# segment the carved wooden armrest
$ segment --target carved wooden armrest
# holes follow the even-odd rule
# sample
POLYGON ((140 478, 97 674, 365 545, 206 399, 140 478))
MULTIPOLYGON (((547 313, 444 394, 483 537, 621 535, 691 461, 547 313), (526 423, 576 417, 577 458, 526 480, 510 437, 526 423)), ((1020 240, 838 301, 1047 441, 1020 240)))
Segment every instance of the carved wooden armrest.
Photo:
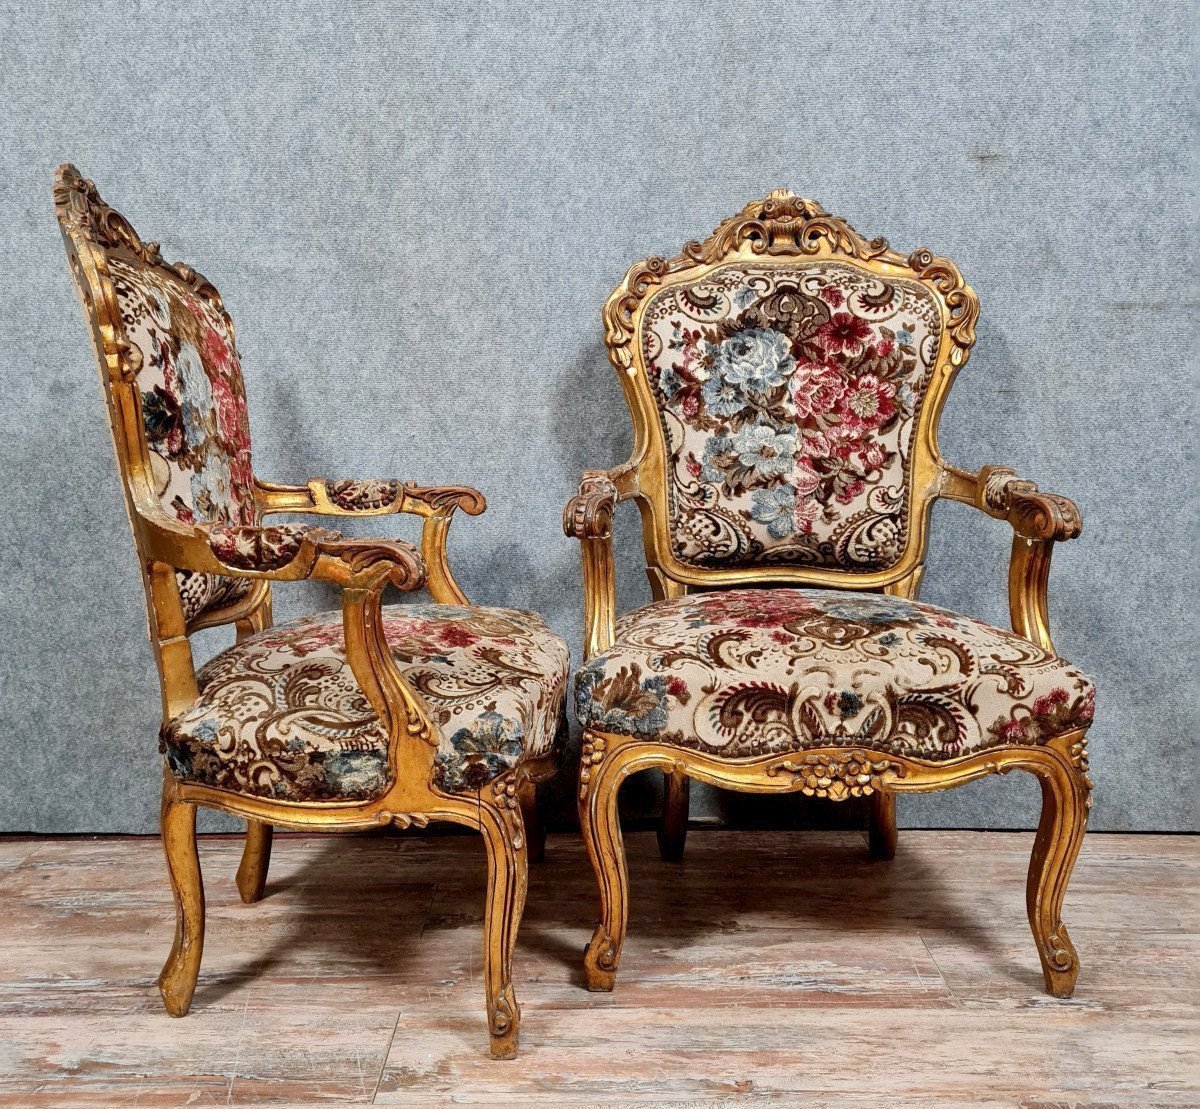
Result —
POLYGON ((1078 507, 1069 499, 1059 495, 1041 492, 1035 483, 1019 478, 1012 468, 1001 466, 987 466, 982 468, 976 479, 976 506, 994 517, 1007 519, 1016 534, 1030 540, 1065 541, 1076 538, 1081 534, 1082 520, 1078 507))
POLYGON ((588 471, 583 474, 578 491, 568 502, 564 509, 563 526, 566 536, 581 540, 585 602, 585 660, 610 647, 614 638, 615 608, 615 583, 611 541, 613 512, 619 500, 624 499, 609 471, 588 471))
MULTIPOLYGON (((387 730, 394 749, 404 735, 416 736, 436 747, 440 734, 422 702, 397 667, 384 635, 382 596, 389 585, 406 592, 423 587, 427 574, 423 557, 413 545, 403 540, 346 538, 324 528, 300 525, 270 526, 185 525, 163 514, 139 515, 137 522, 151 577, 174 577, 176 570, 265 579, 270 581, 325 580, 340 587, 347 659, 359 685, 387 730)), ((158 627, 164 665, 185 673, 192 669, 183 610, 173 589, 152 589, 154 617, 158 627)), ((178 692, 164 707, 169 718, 184 710, 199 695, 193 678, 171 684, 178 692)))
POLYGON ((457 509, 473 516, 481 514, 486 508, 486 500, 478 490, 464 486, 420 486, 415 483, 392 480, 334 480, 317 478, 302 486, 291 486, 255 481, 256 502, 262 513, 310 513, 333 516, 374 516, 409 514, 423 517, 421 549, 426 565, 430 592, 437 603, 468 604, 467 598, 453 577, 448 565, 446 546, 450 520, 457 509))
POLYGON ((1014 532, 1008 578, 1010 617, 1014 631, 1049 651, 1054 651, 1048 625, 1048 576, 1054 543, 1078 538, 1083 528, 1079 508, 1069 498, 1040 491, 1036 484, 1018 477, 1012 468, 1001 466, 985 466, 976 475, 946 465, 942 495, 971 505, 996 518, 1007 520, 1014 532))

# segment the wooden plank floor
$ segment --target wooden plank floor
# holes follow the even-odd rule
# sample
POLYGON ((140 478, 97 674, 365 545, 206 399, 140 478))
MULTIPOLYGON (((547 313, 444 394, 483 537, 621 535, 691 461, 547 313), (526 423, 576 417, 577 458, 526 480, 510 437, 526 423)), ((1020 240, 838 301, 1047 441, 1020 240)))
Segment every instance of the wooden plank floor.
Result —
POLYGON ((483 845, 475 838, 278 838, 266 900, 243 906, 232 883, 241 845, 236 838, 212 837, 202 843, 209 906, 207 946, 192 1013, 177 1021, 163 1014, 152 983, 171 942, 172 912, 157 840, 0 840, 0 1105, 185 1106, 377 1102, 384 1105, 655 1106, 1193 1106, 1199 1104, 1198 840, 1180 837, 1089 835, 1067 899, 1066 918, 1084 963, 1073 1001, 1047 998, 1024 915, 1024 875, 1031 834, 904 832, 894 863, 869 862, 857 833, 692 832, 682 865, 659 862, 652 833, 630 834, 631 932, 614 994, 590 995, 581 988, 580 958, 595 912, 593 881, 577 838, 551 836, 546 863, 534 869, 516 960, 517 990, 524 1009, 521 1056, 508 1064, 487 1057, 480 965, 483 845))

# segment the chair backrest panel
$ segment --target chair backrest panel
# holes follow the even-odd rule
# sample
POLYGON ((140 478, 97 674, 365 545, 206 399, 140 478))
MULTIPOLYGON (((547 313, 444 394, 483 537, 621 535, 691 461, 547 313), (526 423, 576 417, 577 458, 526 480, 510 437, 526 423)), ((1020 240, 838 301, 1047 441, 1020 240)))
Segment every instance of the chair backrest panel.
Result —
POLYGON ((914 429, 937 356, 942 330, 940 303, 921 282, 886 279, 844 262, 727 264, 690 283, 668 286, 649 299, 641 315, 641 348, 666 444, 668 524, 675 556, 689 565, 730 567, 779 562, 843 569, 878 570, 895 566, 906 541, 910 495, 907 480, 914 429))
POLYGON ((814 203, 780 189, 726 220, 704 242, 691 242, 672 260, 654 257, 632 266, 604 308, 609 356, 620 375, 635 426, 635 454, 621 472, 642 510, 648 570, 662 588, 781 583, 844 585, 854 588, 911 588, 925 558, 929 510, 942 474, 935 429, 950 385, 973 345, 978 301, 951 262, 920 249, 905 259, 880 239, 869 241, 814 203))
POLYGON ((184 522, 204 521, 249 524, 256 522, 245 389, 232 334, 220 311, 167 271, 118 255, 109 257, 108 264, 126 338, 138 348, 142 361, 136 380, 155 491, 166 513, 184 522))
MULTIPOLYGON (((62 166, 55 181, 56 207, 76 285, 84 302, 100 362, 116 450, 131 512, 156 501, 164 513, 184 523, 258 523, 245 392, 233 326, 215 287, 188 266, 164 262, 155 243, 143 242, 127 219, 101 199, 94 185, 71 166, 62 166), (125 412, 137 412, 137 430, 122 419, 125 412)), ((185 617, 190 621, 249 595, 254 583, 249 579, 180 571, 176 575, 185 617)))

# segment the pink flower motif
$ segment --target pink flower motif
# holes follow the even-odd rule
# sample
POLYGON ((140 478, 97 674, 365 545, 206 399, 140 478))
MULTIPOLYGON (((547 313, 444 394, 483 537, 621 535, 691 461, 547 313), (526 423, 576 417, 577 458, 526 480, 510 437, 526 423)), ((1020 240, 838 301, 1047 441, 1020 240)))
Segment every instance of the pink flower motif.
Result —
POLYGON ((894 341, 889 339, 880 342, 877 347, 877 354, 881 357, 885 357, 891 354, 894 349, 894 341))
POLYGON ((827 363, 807 362, 797 366, 792 376, 792 391, 797 417, 802 418, 832 411, 845 391, 846 383, 836 367, 827 363))
POLYGON ((848 505, 861 495, 865 487, 865 482, 861 480, 857 480, 849 483, 837 494, 836 499, 841 504, 848 505))
POLYGON ((827 285, 819 292, 820 298, 832 307, 837 308, 843 304, 845 299, 843 294, 840 289, 831 285, 827 285))
POLYGON ((859 433, 876 430, 895 415, 895 386, 887 382, 881 382, 875 375, 865 374, 851 382, 841 400, 840 411, 847 426, 853 428, 859 433))
POLYGON ((1023 742, 1029 738, 1028 730, 1025 723, 1017 720, 1008 720, 995 730, 998 737, 1002 742, 1023 742))
POLYGON ((1095 687, 1088 689, 1083 701, 1076 716, 1077 723, 1081 727, 1085 727, 1091 724, 1094 719, 1095 705, 1095 687))
POLYGON ((448 646, 457 647, 469 647, 478 641, 479 635, 470 629, 455 623, 450 623, 442 627, 440 637, 442 642, 448 646))
POLYGON ((855 351, 861 348, 864 342, 871 334, 871 325, 866 321, 845 311, 835 313, 828 322, 817 331, 815 336, 825 349, 832 351, 855 351))
POLYGON ((689 455, 686 464, 687 473, 693 478, 699 478, 702 468, 701 463, 696 459, 694 455, 689 455))
POLYGON ((681 409, 684 416, 690 419, 695 417, 699 411, 699 397, 694 393, 690 393, 684 396, 681 406, 681 409))
POLYGON ((1069 697, 1067 690, 1061 688, 1057 688, 1039 698, 1034 702, 1033 710, 1036 715, 1052 715, 1058 706, 1066 704, 1069 697))
POLYGON ((209 373, 212 392, 217 412, 218 428, 221 435, 234 450, 247 450, 249 446, 249 432, 246 406, 240 390, 235 391, 233 378, 224 373, 211 371, 210 365, 206 362, 206 369, 209 373))
POLYGON ((666 690, 669 695, 678 699, 685 697, 688 691, 687 683, 677 675, 669 678, 666 684, 666 690))
POLYGON ((887 452, 882 445, 876 442, 870 442, 859 453, 865 467, 870 470, 877 470, 883 467, 887 460, 887 452))
MULTIPOLYGON (((809 535, 813 533, 813 527, 821 511, 820 503, 811 496, 803 496, 797 495, 793 517, 795 530, 798 534, 809 535)), ((819 479, 813 487, 814 492, 819 485, 819 479)))
POLYGON ((202 333, 202 358, 206 365, 222 372, 229 372, 233 367, 234 360, 231 349, 222 335, 217 329, 208 324, 200 314, 192 309, 201 325, 202 333))

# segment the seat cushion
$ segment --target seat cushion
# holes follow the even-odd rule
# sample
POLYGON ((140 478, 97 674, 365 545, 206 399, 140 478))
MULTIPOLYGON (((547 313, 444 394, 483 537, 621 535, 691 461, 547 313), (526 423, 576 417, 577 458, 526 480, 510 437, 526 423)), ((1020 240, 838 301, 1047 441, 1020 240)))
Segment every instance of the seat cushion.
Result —
MULTIPOLYGON (((163 727, 160 745, 176 777, 237 792, 293 801, 364 799, 380 795, 388 786, 388 737, 356 681, 346 656, 340 611, 306 617, 253 635, 216 656, 199 670, 200 701, 163 727)), ((433 767, 435 784, 450 793, 477 789, 524 759, 554 753, 560 730, 569 659, 568 646, 534 614, 504 609, 430 604, 387 606, 384 622, 387 638, 402 673, 425 701, 443 736, 433 767)))
POLYGON ((936 607, 877 594, 811 589, 737 589, 658 602, 625 615, 617 622, 614 646, 582 666, 575 681, 580 722, 598 730, 642 737, 732 759, 824 746, 857 746, 933 760, 948 759, 995 745, 1039 743, 1092 722, 1094 687, 1080 671, 1017 635, 936 607))

